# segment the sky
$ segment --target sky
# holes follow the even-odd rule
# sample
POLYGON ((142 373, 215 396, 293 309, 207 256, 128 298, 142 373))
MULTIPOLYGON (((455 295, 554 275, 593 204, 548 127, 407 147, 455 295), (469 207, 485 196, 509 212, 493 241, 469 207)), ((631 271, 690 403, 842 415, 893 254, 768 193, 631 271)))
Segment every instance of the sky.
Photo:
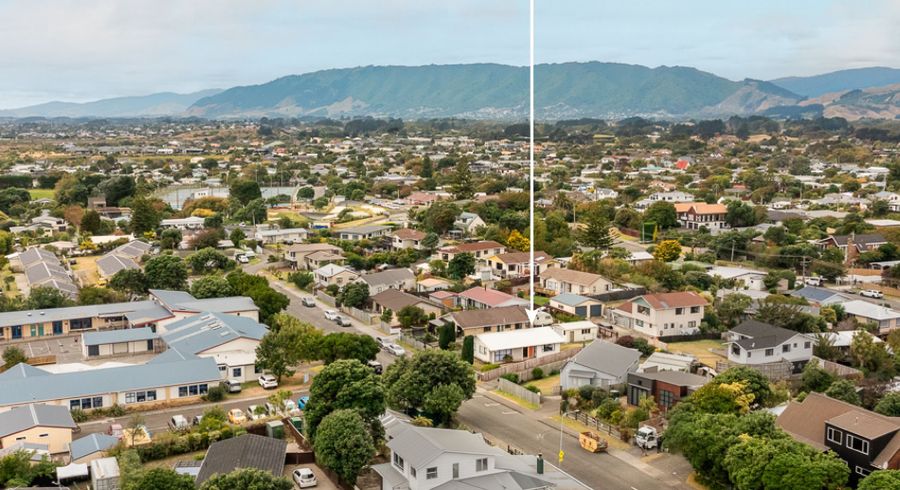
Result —
MULTIPOLYGON (((528 64, 528 0, 0 0, 0 108, 16 107, 54 100, 76 101, 168 91, 180 92, 261 83, 283 76, 330 68, 392 64, 409 65, 490 62, 520 65, 528 64)), ((610 61, 648 65, 689 65, 735 80, 746 78, 768 79, 790 75, 810 75, 838 69, 878 65, 900 67, 900 39, 893 27, 900 24, 900 2, 889 0, 756 0, 749 2, 698 0, 537 0, 536 62, 610 61)))

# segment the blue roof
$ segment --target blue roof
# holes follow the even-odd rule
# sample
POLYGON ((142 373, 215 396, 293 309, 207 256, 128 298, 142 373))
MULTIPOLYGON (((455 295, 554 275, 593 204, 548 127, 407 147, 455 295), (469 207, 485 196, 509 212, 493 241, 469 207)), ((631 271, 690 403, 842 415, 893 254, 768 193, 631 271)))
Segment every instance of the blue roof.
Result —
POLYGON ((116 445, 120 440, 116 437, 105 434, 94 433, 76 440, 70 442, 70 452, 71 460, 77 460, 83 457, 102 451, 106 450, 116 445))
POLYGON ((207 312, 180 320, 165 326, 165 332, 162 337, 169 349, 177 351, 185 356, 197 354, 222 344, 241 338, 247 338, 260 341, 269 330, 266 326, 249 317, 207 312))
POLYGON ((100 331, 101 332, 85 332, 83 335, 83 344, 88 346, 116 343, 156 339, 160 336, 154 332, 149 328, 144 327, 140 328, 100 331))
POLYGON ((588 297, 583 296, 572 293, 562 293, 551 298, 554 301, 565 305, 574 307, 582 304, 588 301, 592 301, 592 299, 588 297))
POLYGON ((807 286, 789 293, 791 295, 800 297, 817 302, 820 302, 839 294, 839 292, 823 288, 811 286, 807 286))

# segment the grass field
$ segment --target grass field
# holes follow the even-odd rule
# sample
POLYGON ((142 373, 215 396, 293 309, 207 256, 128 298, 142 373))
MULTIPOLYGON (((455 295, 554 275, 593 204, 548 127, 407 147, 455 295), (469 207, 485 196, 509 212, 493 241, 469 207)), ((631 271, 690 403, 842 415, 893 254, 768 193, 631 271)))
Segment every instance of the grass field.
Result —
POLYGON ((96 285, 99 280, 99 275, 96 263, 97 257, 87 256, 89 257, 80 257, 76 259, 76 263, 72 268, 84 285, 96 285))
POLYGON ((559 375, 555 375, 553 376, 549 376, 542 379, 525 383, 525 385, 532 385, 538 388, 542 394, 547 395, 552 395, 557 393, 559 385, 559 375))
POLYGON ((542 296, 535 296, 534 298, 534 302, 536 306, 545 306, 549 304, 550 299, 546 297, 542 296))
POLYGON ((9 297, 14 297, 19 294, 18 287, 14 279, 14 275, 10 269, 6 268, 0 271, 0 285, 3 289, 4 294, 9 297), (14 280, 7 280, 6 277, 12 277, 14 280))
POLYGON ((717 361, 722 361, 726 359, 722 356, 709 351, 712 349, 717 350, 722 350, 724 344, 717 340, 698 340, 697 341, 670 343, 668 345, 668 351, 675 353, 681 353, 694 356, 701 362, 707 365, 715 367, 717 361))
POLYGON ((32 199, 40 199, 45 198, 54 199, 54 189, 29 189, 29 193, 32 199))

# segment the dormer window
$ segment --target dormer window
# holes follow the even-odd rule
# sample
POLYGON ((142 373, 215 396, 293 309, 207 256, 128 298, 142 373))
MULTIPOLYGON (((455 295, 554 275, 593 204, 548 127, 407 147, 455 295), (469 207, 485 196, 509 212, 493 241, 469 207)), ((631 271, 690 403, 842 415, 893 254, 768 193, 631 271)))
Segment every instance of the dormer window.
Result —
POLYGON ((869 442, 865 440, 855 436, 851 434, 847 434, 846 441, 846 446, 849 448, 859 452, 863 454, 868 455, 869 451, 869 442))

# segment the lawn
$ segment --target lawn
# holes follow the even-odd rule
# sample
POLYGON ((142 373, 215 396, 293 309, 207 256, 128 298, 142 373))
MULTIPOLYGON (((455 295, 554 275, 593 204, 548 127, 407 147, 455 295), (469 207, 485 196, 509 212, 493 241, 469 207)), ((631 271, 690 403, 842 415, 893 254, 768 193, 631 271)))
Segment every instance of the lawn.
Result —
POLYGON ((528 382, 524 385, 532 385, 538 388, 543 395, 550 395, 557 394, 560 380, 559 374, 553 376, 549 376, 542 379, 528 382))
POLYGON ((685 342, 669 343, 668 350, 673 353, 681 353, 694 356, 701 362, 707 365, 714 367, 717 361, 722 361, 726 359, 718 354, 711 352, 711 350, 721 350, 725 347, 721 341, 709 339, 701 340, 685 342))
POLYGON ((534 299, 534 304, 539 307, 548 305, 550 300, 549 298, 542 296, 535 296, 534 299))
POLYGON ((3 289, 4 294, 9 297, 16 297, 19 293, 15 277, 12 271, 7 268, 0 271, 0 285, 3 289), (7 277, 13 278, 10 280, 6 280, 7 277))
POLYGON ((88 286, 96 285, 99 280, 99 275, 97 268, 96 261, 98 257, 89 256, 87 257, 80 257, 76 258, 76 263, 72 268, 76 275, 81 280, 83 285, 88 286))
POLYGON ((43 198, 54 199, 55 194, 53 189, 29 189, 29 193, 32 199, 41 199, 43 198))

